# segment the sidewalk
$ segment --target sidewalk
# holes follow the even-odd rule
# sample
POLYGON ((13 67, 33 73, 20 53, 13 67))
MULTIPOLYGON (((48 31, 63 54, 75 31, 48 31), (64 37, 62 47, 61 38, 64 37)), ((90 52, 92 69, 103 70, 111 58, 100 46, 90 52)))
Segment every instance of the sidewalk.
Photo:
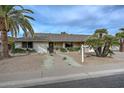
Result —
MULTIPOLYGON (((55 59, 54 56, 47 56, 46 60, 47 59, 50 59, 48 60, 47 60, 47 64, 41 64, 41 66, 38 66, 42 69, 37 69, 33 71, 28 70, 26 71, 21 72, 7 73, 0 73, 0 87, 24 87, 38 85, 53 83, 57 82, 61 82, 80 79, 92 78, 105 76, 109 75, 118 74, 124 73, 124 61, 122 60, 123 58, 121 53, 121 58, 120 62, 116 62, 110 63, 112 62, 105 64, 89 64, 91 65, 84 64, 80 64, 80 66, 76 65, 75 68, 73 64, 74 64, 75 60, 72 64, 67 62, 63 62, 62 58, 63 57, 59 55, 55 55, 55 59), (50 63, 49 62, 52 62, 51 65, 46 65, 50 63), (46 66, 48 67, 45 67, 46 66), (50 60, 51 59, 51 61, 50 60)), ((120 54, 116 55, 119 56, 119 55, 120 54)))

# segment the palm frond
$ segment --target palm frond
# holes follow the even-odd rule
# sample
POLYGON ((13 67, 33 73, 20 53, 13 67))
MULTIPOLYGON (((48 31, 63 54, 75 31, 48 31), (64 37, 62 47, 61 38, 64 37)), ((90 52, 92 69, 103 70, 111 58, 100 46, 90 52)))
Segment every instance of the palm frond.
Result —
POLYGON ((6 20, 7 25, 6 23, 7 29, 7 30, 11 32, 12 36, 17 36, 19 33, 21 27, 25 34, 28 32, 31 33, 32 37, 34 33, 34 32, 33 28, 30 22, 30 20, 36 20, 34 18, 28 15, 29 14, 33 14, 34 12, 33 11, 29 9, 25 9, 23 6, 17 5, 13 6, 15 5, 11 6, 13 5, 8 6, 10 5, 6 5, 4 6, 0 6, 0 13, 5 14, 2 16, 5 16, 6 20), (16 7, 21 7, 17 9, 16 7))

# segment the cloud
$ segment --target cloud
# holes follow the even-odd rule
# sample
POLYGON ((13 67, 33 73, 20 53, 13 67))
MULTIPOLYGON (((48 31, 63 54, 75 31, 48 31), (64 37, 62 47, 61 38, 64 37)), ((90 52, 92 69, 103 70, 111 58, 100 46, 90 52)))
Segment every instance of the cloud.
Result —
POLYGON ((35 13, 34 16, 36 20, 34 27, 37 32, 43 31, 50 32, 56 32, 65 31, 73 33, 80 33, 81 31, 85 33, 91 34, 93 31, 94 30, 98 28, 108 28, 109 31, 110 29, 110 33, 113 34, 117 31, 114 31, 119 29, 119 28, 124 26, 124 20, 123 22, 124 16, 124 6, 92 6, 94 5, 90 6, 84 5, 80 6, 76 5, 76 6, 71 5, 67 6, 66 5, 62 6, 63 5, 59 6, 48 6, 42 5, 44 6, 26 6, 24 7, 29 8, 33 10, 34 10, 35 13))

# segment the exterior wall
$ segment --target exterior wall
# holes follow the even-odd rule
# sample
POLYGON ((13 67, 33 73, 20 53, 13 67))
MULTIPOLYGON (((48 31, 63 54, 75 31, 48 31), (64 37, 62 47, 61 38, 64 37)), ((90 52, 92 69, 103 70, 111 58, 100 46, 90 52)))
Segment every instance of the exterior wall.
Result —
POLYGON ((49 47, 49 43, 47 42, 33 42, 33 49, 34 49, 39 53, 47 53, 47 48, 49 47))
POLYGON ((94 52, 94 50, 89 48, 89 46, 88 45, 84 45, 84 51, 85 53, 94 52))
MULTIPOLYGON (((65 43, 63 42, 54 42, 54 48, 65 48, 65 43)), ((73 47, 81 47, 81 44, 83 43, 79 42, 74 42, 73 45, 73 47)))
MULTIPOLYGON (((46 42, 33 42, 33 49, 34 49, 39 53, 47 53, 48 43, 46 42)), ((22 48, 22 42, 16 42, 15 44, 15 48, 22 48)))
MULTIPOLYGON (((94 52, 94 50, 89 48, 89 46, 87 45, 84 46, 84 50, 87 54, 87 52, 94 52)), ((119 46, 112 46, 111 50, 112 49, 114 51, 119 51, 119 46)))
POLYGON ((15 48, 22 48, 22 42, 15 42, 15 48))
POLYGON ((61 42, 54 42, 54 48, 62 48, 63 47, 63 43, 61 42))
MULTIPOLYGON (((39 53, 47 53, 48 52, 47 49, 49 46, 49 42, 33 42, 33 49, 34 49, 39 53)), ((62 48, 63 47, 64 48, 65 47, 65 43, 63 42, 54 42, 53 45, 54 43, 54 48, 62 48)), ((88 49, 90 48, 86 45, 84 45, 84 51, 87 52, 94 52, 94 50, 92 49, 88 49)), ((22 48, 22 42, 16 42, 15 45, 16 48, 22 48)), ((82 46, 80 45, 84 43, 78 42, 77 43, 73 43, 73 47, 79 47, 82 46)), ((113 50, 115 51, 119 51, 119 46, 113 46, 112 49, 113 50)), ((1 47, 0 49, 1 51, 1 47)))
POLYGON ((120 46, 112 46, 112 50, 115 51, 119 51, 120 46))
POLYGON ((77 43, 73 43, 73 47, 81 47, 82 43, 80 42, 75 42, 77 43))

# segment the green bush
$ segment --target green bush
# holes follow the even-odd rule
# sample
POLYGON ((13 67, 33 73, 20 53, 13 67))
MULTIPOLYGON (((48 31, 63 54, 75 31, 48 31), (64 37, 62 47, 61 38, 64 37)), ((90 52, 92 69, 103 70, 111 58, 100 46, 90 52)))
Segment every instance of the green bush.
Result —
POLYGON ((27 49, 17 48, 13 50, 12 53, 26 53, 27 50, 30 54, 31 53, 37 52, 33 49, 27 49))
POLYGON ((13 44, 15 43, 11 44, 11 50, 14 51, 15 49, 15 44, 13 44))
POLYGON ((68 51, 64 48, 60 48, 60 51, 62 52, 66 52, 68 51))
POLYGON ((67 48, 68 51, 79 51, 80 49, 80 47, 73 47, 75 48, 71 47, 73 48, 67 48))
POLYGON ((26 50, 30 53, 35 53, 37 51, 34 49, 28 49, 26 50))
POLYGON ((59 48, 55 48, 55 50, 59 50, 59 48))
POLYGON ((63 57, 63 60, 67 60, 67 57, 63 57))
POLYGON ((12 53, 26 53, 26 50, 25 50, 21 48, 17 48, 13 50, 12 53))

